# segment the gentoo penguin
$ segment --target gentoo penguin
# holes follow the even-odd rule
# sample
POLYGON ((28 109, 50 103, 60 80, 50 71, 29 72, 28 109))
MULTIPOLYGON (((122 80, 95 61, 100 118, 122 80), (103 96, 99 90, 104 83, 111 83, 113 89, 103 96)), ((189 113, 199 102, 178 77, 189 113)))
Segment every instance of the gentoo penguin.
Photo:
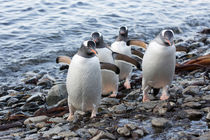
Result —
POLYGON ((112 64, 102 63, 100 65, 98 57, 96 57, 95 43, 92 41, 84 41, 77 53, 73 56, 72 60, 68 57, 64 56, 58 57, 55 61, 60 62, 70 63, 69 66, 67 77, 66 84, 68 95, 69 115, 67 119, 68 120, 73 120, 73 116, 75 111, 77 110, 88 111, 92 111, 91 116, 91 117, 95 117, 97 112, 98 107, 100 103, 102 88, 101 73, 101 69, 108 69, 113 71, 119 74, 119 68, 116 66, 112 64))
MULTIPOLYGON (((114 64, 114 60, 125 61, 123 62, 128 63, 137 67, 138 68, 140 68, 140 64, 134 59, 126 55, 121 54, 114 52, 109 48, 108 47, 106 43, 104 42, 102 34, 99 32, 93 32, 91 35, 92 39, 96 44, 96 49, 98 53, 97 55, 99 58, 100 62, 107 62, 113 64, 114 64)), ((119 76, 114 73, 106 70, 102 70, 102 95, 106 95, 111 92, 113 93, 109 96, 112 97, 116 97, 116 96, 118 92, 118 88, 119 76)))
POLYGON ((168 88, 172 81, 175 69, 176 60, 176 56, 175 55, 176 49, 174 45, 174 34, 172 30, 162 30, 156 38, 150 42, 148 47, 147 48, 143 58, 142 66, 143 74, 142 84, 143 96, 143 102, 149 101, 148 95, 148 91, 152 88, 162 88, 162 94, 160 98, 161 100, 165 100, 169 98, 168 94, 167 96, 168 88))
MULTIPOLYGON (((111 50, 115 52, 123 54, 131 57, 132 56, 131 49, 130 45, 136 45, 140 46, 144 48, 146 48, 146 44, 140 41, 136 40, 128 40, 128 31, 127 27, 123 26, 121 28, 120 26, 119 34, 116 40, 111 46, 111 50)), ((131 88, 130 83, 131 74, 132 70, 133 69, 131 65, 124 63, 126 62, 121 62, 117 60, 115 60, 115 63, 120 69, 119 79, 122 80, 126 79, 125 80, 124 86, 128 89, 131 88)))

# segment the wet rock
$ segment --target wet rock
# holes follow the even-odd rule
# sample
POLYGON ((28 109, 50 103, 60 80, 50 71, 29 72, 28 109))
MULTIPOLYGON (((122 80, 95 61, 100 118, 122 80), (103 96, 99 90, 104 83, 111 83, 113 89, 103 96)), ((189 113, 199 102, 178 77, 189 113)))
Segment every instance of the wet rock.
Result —
POLYGON ((40 134, 34 134, 26 136, 25 140, 34 140, 39 138, 40 134))
POLYGON ((133 131, 132 136, 134 139, 140 138, 144 136, 144 131, 140 129, 136 129, 138 130, 133 131))
POLYGON ((39 101, 43 101, 42 94, 43 93, 38 92, 36 93, 35 93, 30 97, 26 100, 26 102, 30 102, 39 101))
POLYGON ((67 121, 60 117, 55 117, 57 118, 51 118, 47 121, 54 123, 67 123, 67 121))
POLYGON ((153 109, 153 113, 158 113, 160 115, 165 115, 167 111, 169 111, 173 109, 176 105, 174 102, 164 102, 159 104, 153 109))
POLYGON ((39 109, 39 105, 35 102, 28 102, 30 103, 25 103, 21 108, 21 110, 26 111, 37 111, 35 110, 39 109))
POLYGON ((49 119, 49 117, 45 116, 38 116, 36 117, 31 117, 25 120, 24 123, 26 125, 32 123, 36 123, 43 122, 49 119))
POLYGON ((192 120, 198 120, 202 117, 203 113, 197 110, 191 109, 187 109, 189 110, 184 110, 185 114, 186 112, 186 117, 192 120))
POLYGON ((81 129, 76 130, 76 132, 81 138, 85 139, 89 139, 91 136, 88 132, 88 130, 83 128, 79 128, 81 129))
POLYGON ((206 117, 207 121, 210 121, 210 112, 209 112, 206 117))
POLYGON ((25 81, 25 84, 28 84, 37 85, 38 79, 35 75, 34 77, 23 80, 25 81))
POLYGON ((205 28, 207 29, 203 29, 200 33, 205 34, 210 34, 210 28, 205 28))
POLYGON ((204 134, 194 140, 209 140, 210 136, 210 131, 205 133, 204 134))
POLYGON ((131 132, 130 131, 127 127, 119 127, 117 130, 118 133, 123 136, 130 136, 131 132))
POLYGON ((127 110, 124 104, 122 103, 123 104, 116 105, 110 108, 107 109, 110 111, 118 114, 125 113, 126 113, 126 109, 127 110))
POLYGON ((75 137, 79 135, 74 132, 70 130, 67 131, 65 131, 58 133, 58 136, 69 138, 70 137, 75 137))
POLYGON ((131 92, 125 97, 122 99, 127 100, 133 100, 131 101, 138 99, 140 96, 140 89, 136 89, 138 90, 135 90, 131 92))
POLYGON ((169 121, 170 120, 168 120, 164 118, 154 118, 153 120, 152 118, 151 124, 152 122, 152 126, 160 128, 163 128, 167 127, 171 125, 169 121))
POLYGON ((57 104, 54 105, 54 107, 57 107, 68 106, 68 102, 66 97, 65 99, 60 100, 57 104))
POLYGON ((185 107, 195 108, 196 109, 201 108, 201 104, 197 102, 189 102, 185 103, 180 106, 185 107))
POLYGON ((141 110, 150 110, 154 108, 159 102, 160 101, 151 101, 149 102, 141 103, 136 107, 139 108, 141 110))
POLYGON ((114 98, 112 98, 106 97, 102 99, 101 102, 102 105, 114 105, 119 104, 119 101, 121 100, 114 98))
POLYGON ((40 129, 46 127, 50 126, 50 124, 44 122, 40 122, 36 124, 35 123, 35 127, 40 129))
POLYGON ((91 139, 89 140, 94 140, 107 139, 112 139, 113 140, 117 138, 112 134, 108 132, 105 132, 101 131, 100 133, 91 139))
POLYGON ((68 94, 66 89, 66 85, 64 84, 60 84, 53 86, 49 91, 47 97, 46 96, 46 101, 48 105, 53 105, 60 101, 61 100, 65 98, 67 98, 68 94))
POLYGON ((93 136, 95 136, 99 131, 99 130, 94 128, 90 128, 89 130, 88 128, 88 132, 93 136))
POLYGON ((199 94, 199 87, 197 86, 189 86, 187 87, 183 90, 182 94, 194 95, 199 94))
POLYGON ((47 131, 44 131, 43 134, 44 137, 49 137, 57 134, 61 132, 62 130, 62 128, 58 126, 57 126, 53 128, 52 128, 47 131))
POLYGON ((202 109, 203 111, 207 113, 210 112, 210 107, 206 107, 202 109))
POLYGON ((12 97, 9 95, 4 96, 0 97, 0 102, 6 102, 12 97))
POLYGON ((124 127, 126 127, 130 129, 131 130, 136 130, 134 129, 138 128, 138 126, 134 124, 125 124, 124 127))
POLYGON ((52 86, 55 81, 55 79, 49 75, 47 74, 43 76, 37 83, 38 86, 42 86, 44 88, 48 88, 52 87, 52 86))
POLYGON ((210 101, 210 95, 204 95, 206 96, 202 96, 202 100, 210 101))
POLYGON ((7 105, 10 106, 11 106, 19 101, 17 98, 13 97, 12 97, 7 101, 7 105))

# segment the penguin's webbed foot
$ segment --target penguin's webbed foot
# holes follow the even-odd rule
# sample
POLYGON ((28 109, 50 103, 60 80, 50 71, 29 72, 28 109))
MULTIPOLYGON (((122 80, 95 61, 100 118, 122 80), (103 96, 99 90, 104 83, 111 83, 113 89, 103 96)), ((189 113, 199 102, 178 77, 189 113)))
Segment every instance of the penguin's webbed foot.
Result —
POLYGON ((108 96, 111 98, 116 98, 117 97, 117 93, 114 92, 110 95, 108 96))
POLYGON ((90 119, 91 118, 97 117, 96 116, 97 112, 98 108, 98 106, 97 108, 95 104, 93 104, 93 109, 91 115, 90 119))
POLYGON ((126 80, 124 84, 124 86, 126 89, 130 89, 131 88, 130 81, 128 80, 126 80))
POLYGON ((160 100, 166 100, 170 97, 166 94, 162 94, 160 98, 160 100))
POLYGON ((67 121, 73 121, 74 119, 74 115, 70 114, 69 115, 67 119, 67 121))
POLYGON ((144 95, 142 101, 143 102, 149 102, 150 100, 148 96, 146 95, 144 95))

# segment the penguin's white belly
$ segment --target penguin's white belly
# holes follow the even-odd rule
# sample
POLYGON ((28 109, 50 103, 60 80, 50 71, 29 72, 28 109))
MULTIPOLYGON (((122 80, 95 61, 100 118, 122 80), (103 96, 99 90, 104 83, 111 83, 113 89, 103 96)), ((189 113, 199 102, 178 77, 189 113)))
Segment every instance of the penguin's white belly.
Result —
POLYGON ((85 111, 92 110, 95 106, 97 107, 100 103, 102 89, 101 78, 101 73, 99 61, 97 57, 87 58, 82 57, 78 55, 75 55, 72 60, 68 71, 67 80, 67 84, 68 98, 69 104, 73 106, 75 109, 85 111))
POLYGON ((161 46, 158 44, 154 42, 152 42, 146 51, 145 55, 144 55, 142 64, 143 76, 143 88, 147 86, 148 85, 155 88, 161 88, 167 85, 170 85, 172 81, 175 69, 175 65, 176 61, 175 56, 175 46, 168 46, 170 47, 161 46))
MULTIPOLYGON (((114 72, 106 70, 101 70, 102 80, 102 94, 105 95, 106 95, 111 92, 116 91, 117 91, 118 87, 118 80, 119 82, 118 74, 117 76, 114 72)), ((98 55, 100 62, 105 62, 109 63, 114 64, 113 56, 112 55, 112 51, 106 48, 98 48, 100 49, 96 49, 98 53, 98 55)))
MULTIPOLYGON (((129 45, 128 47, 124 41, 117 41, 115 42, 111 45, 111 49, 115 52, 116 52, 129 56, 131 56, 131 49, 129 45)), ((121 80, 125 79, 132 71, 133 67, 132 69, 132 65, 129 64, 122 61, 116 60, 115 59, 115 64, 119 67, 120 71, 119 78, 121 80)))

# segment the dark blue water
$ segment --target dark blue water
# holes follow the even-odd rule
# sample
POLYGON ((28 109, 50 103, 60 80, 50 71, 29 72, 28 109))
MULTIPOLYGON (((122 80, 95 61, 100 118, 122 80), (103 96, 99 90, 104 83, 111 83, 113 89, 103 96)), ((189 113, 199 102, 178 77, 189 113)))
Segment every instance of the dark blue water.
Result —
POLYGON ((82 1, 62 0, 0 0, 0 84, 19 83, 23 73, 30 71, 45 71, 54 76, 59 77, 59 67, 55 62, 56 57, 59 55, 67 55, 72 56, 84 40, 89 38, 91 32, 96 31, 102 32, 107 43, 111 44, 114 40, 118 32, 119 27, 123 25, 128 26, 129 32, 129 36, 132 38, 140 39, 147 42, 154 38, 159 31, 164 28, 170 28, 174 29, 177 38, 187 39, 192 37, 203 28, 210 27, 210 0, 166 0, 158 1, 144 0, 122 1, 124 0, 112 1, 86 0, 82 1))

